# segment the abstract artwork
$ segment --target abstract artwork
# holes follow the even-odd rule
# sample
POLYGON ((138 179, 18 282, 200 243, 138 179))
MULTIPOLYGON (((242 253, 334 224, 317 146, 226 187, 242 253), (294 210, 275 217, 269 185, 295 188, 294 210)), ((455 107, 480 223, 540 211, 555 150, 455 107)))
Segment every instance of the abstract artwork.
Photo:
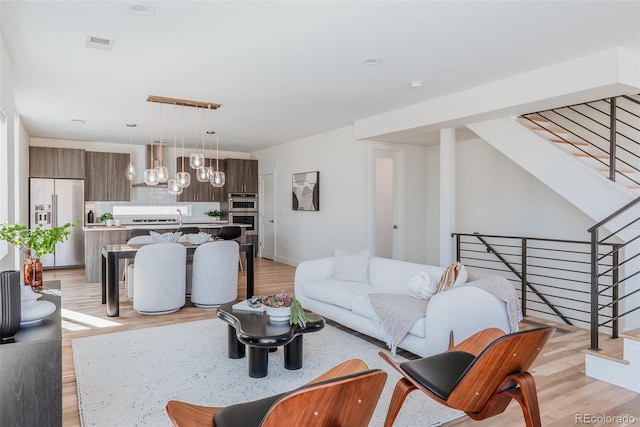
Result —
POLYGON ((319 211, 319 171, 314 172, 298 173, 292 175, 292 209, 299 211, 319 211))

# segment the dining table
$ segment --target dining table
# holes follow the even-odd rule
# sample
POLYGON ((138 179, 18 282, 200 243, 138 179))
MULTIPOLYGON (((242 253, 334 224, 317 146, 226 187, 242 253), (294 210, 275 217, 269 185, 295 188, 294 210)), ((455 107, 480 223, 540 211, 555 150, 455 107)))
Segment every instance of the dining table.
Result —
MULTIPOLYGON (((121 275, 120 268, 120 260, 130 259, 134 258, 139 248, 146 244, 110 244, 102 246, 102 304, 106 304, 107 317, 119 317, 119 284, 121 275)), ((246 270, 246 293, 247 299, 253 297, 254 287, 254 252, 253 243, 239 243, 239 251, 245 253, 247 261, 246 270)), ((188 255, 192 255, 199 246, 186 242, 177 242, 184 245, 188 255)))

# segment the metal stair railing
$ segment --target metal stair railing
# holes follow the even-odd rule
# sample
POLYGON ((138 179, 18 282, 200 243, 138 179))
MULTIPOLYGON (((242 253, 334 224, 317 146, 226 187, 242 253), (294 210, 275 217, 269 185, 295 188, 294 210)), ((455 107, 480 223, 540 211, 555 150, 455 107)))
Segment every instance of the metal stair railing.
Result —
POLYGON ((522 115, 521 118, 531 123, 557 141, 570 145, 580 154, 606 169, 609 180, 616 181, 625 180, 640 187, 640 178, 633 175, 640 172, 640 112, 640 95, 626 96, 617 97, 557 108, 522 115), (541 122, 549 125, 540 125, 541 122))
MULTIPOLYGON (((452 233, 456 243, 456 259, 464 265, 473 269, 501 275, 511 281, 519 294, 523 315, 530 313, 539 317, 558 319, 564 323, 590 329, 592 320, 591 242, 587 241, 499 235, 452 233)), ((618 337, 619 302, 618 289, 620 265, 618 259, 620 244, 613 242, 604 242, 597 245, 597 262, 601 273, 597 291, 599 302, 599 327, 613 337, 618 337)))
POLYGON ((598 333, 600 327, 613 323, 617 333, 612 337, 617 338, 618 321, 623 318, 640 309, 640 305, 634 305, 631 301, 631 297, 640 293, 640 239, 640 216, 632 214, 631 219, 618 226, 612 231, 608 229, 613 227, 614 221, 621 221, 622 216, 628 213, 640 203, 640 196, 588 229, 591 236, 591 324, 590 333, 592 350, 599 350, 598 333), (617 236, 624 231, 628 236, 625 242, 615 244, 609 253, 599 254, 598 247, 619 240, 617 236), (613 264, 609 267, 602 267, 601 260, 605 257, 612 256, 613 264), (616 272, 615 279, 603 288, 603 278, 609 277, 612 271, 616 272), (602 311, 615 307, 610 319, 603 319, 602 311), (611 301, 607 303, 603 302, 603 292, 611 293, 612 297, 611 301), (627 302, 624 313, 620 313, 617 308, 627 302))

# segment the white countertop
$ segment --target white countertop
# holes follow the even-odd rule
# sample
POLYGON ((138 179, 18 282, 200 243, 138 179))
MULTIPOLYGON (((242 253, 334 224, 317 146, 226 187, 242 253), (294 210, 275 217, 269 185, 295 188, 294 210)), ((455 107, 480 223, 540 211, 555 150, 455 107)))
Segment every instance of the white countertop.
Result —
MULTIPOLYGON (((151 223, 131 224, 127 224, 119 226, 106 226, 100 223, 95 224, 89 224, 82 228, 83 230, 88 232, 99 231, 118 231, 136 229, 165 229, 170 230, 179 228, 178 223, 159 223, 155 224, 151 223)), ((183 222, 181 227, 217 228, 220 228, 229 224, 228 221, 217 221, 215 222, 211 221, 209 222, 201 222, 197 223, 183 222)), ((249 225, 243 224, 238 224, 236 225, 244 228, 249 227, 249 225)))

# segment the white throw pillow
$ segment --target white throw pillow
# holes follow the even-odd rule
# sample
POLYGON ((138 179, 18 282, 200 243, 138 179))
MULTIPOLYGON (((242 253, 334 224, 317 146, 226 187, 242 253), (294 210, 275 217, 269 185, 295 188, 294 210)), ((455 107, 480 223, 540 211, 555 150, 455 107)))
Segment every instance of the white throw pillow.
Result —
POLYGON ((336 248, 334 255, 334 279, 341 280, 365 283, 369 284, 368 275, 368 271, 370 254, 368 249, 352 254, 350 254, 345 251, 336 248))
POLYGON ((432 297, 435 292, 436 288, 436 282, 427 272, 421 272, 410 279, 408 285, 409 290, 412 296, 416 298, 428 300, 432 297))
POLYGON ((468 280, 468 273, 466 268, 463 263, 462 265, 461 263, 461 267, 459 271, 458 270, 458 275, 454 283, 454 287, 458 285, 466 283, 468 280))
POLYGON ((179 239, 183 232, 176 232, 158 233, 151 230, 149 233, 154 243, 176 243, 179 239))

